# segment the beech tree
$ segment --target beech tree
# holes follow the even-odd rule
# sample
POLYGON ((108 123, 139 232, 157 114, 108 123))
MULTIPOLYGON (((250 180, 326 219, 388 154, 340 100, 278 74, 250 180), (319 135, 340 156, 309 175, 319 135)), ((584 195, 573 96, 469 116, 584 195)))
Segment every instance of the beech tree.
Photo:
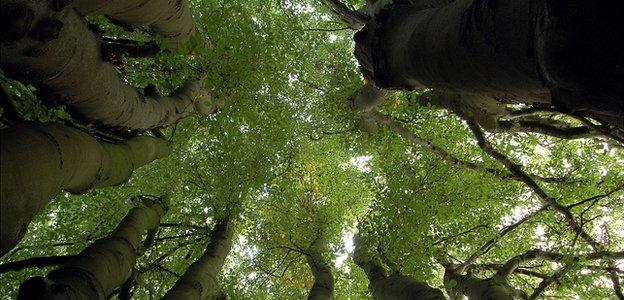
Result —
POLYGON ((84 193, 94 187, 102 187, 120 185, 129 179, 134 170, 156 159, 166 156, 170 151, 167 142, 154 137, 138 137, 119 143, 104 143, 79 130, 55 123, 28 123, 1 130, 1 154, 2 176, 0 204, 2 219, 2 232, 0 238, 0 255, 4 255, 21 240, 34 216, 50 201, 64 190, 74 194, 84 193))
MULTIPOLYGON (((14 27, 6 29, 8 35, 3 38, 2 49, 3 55, 0 65, 9 75, 24 79, 38 86, 44 93, 47 101, 54 99, 62 103, 66 103, 77 116, 98 124, 120 129, 143 130, 162 127, 173 124, 179 119, 196 112, 205 115, 214 113, 217 108, 210 99, 210 95, 201 82, 190 81, 167 97, 155 95, 141 95, 136 89, 125 84, 119 78, 113 66, 102 59, 101 43, 96 35, 90 31, 81 16, 79 16, 71 5, 55 9, 43 3, 18 3, 6 3, 3 9, 3 15, 11 20, 6 24, 14 27)), ((162 20, 170 19, 165 15, 159 15, 162 20)), ((146 16, 138 11, 134 16, 146 16)))
POLYGON ((139 207, 132 210, 109 235, 95 242, 75 257, 65 262, 62 266, 48 274, 45 278, 41 277, 35 277, 23 283, 18 294, 18 299, 31 299, 35 298, 48 299, 61 297, 65 299, 104 299, 110 295, 116 287, 121 285, 131 277, 136 259, 137 252, 141 251, 142 234, 150 229, 157 227, 160 219, 168 210, 163 198, 149 199, 145 207, 139 207))
POLYGON ((451 2, 442 6, 431 6, 425 1, 396 1, 375 12, 363 30, 356 35, 356 53, 365 75, 381 87, 396 89, 415 89, 427 87, 454 92, 488 95, 501 102, 550 103, 560 110, 589 116, 621 129, 624 127, 624 107, 621 100, 623 75, 616 67, 622 59, 620 47, 606 42, 623 33, 617 30, 610 30, 619 20, 617 11, 590 1, 570 1, 551 4, 522 1, 507 2, 496 5, 491 1, 464 0, 451 2))
MULTIPOLYGON (((40 2, 17 1, 6 3, 1 12, 4 19, 2 41, 2 68, 14 75, 29 74, 22 79, 38 84, 43 96, 47 98, 57 96, 74 104, 72 110, 92 121, 99 122, 106 126, 124 129, 147 129, 169 125, 195 111, 205 114, 212 114, 218 109, 211 106, 207 92, 200 81, 190 81, 167 97, 152 95, 139 95, 136 90, 123 84, 112 66, 102 60, 99 39, 89 31, 83 19, 65 2, 40 2)), ((2 196, 1 204, 3 229, 0 244, 0 255, 4 255, 23 237, 31 220, 48 201, 63 189, 73 193, 85 193, 89 188, 122 184, 129 179, 133 170, 155 159, 167 155, 169 150, 164 142, 148 138, 136 138, 120 146, 104 144, 79 131, 53 124, 39 125, 15 126, 3 133, 2 163, 3 167, 2 196), (44 183, 33 184, 32 177, 41 176, 44 183), (21 194, 26 190, 29 196, 24 198, 21 194)), ((188 8, 183 3, 179 9, 183 14, 151 16, 151 22, 144 19, 132 24, 140 25, 146 22, 181 43, 189 37, 194 31, 188 8), (163 24, 164 19, 178 20, 189 28, 172 29, 163 24)), ((107 4, 113 17, 123 15, 124 11, 118 11, 119 7, 112 9, 115 3, 101 3, 90 8, 101 8, 107 4)), ((12 102, 10 95, 5 92, 5 102, 12 102)), ((129 9, 137 15, 137 8, 129 9)), ((89 2, 80 4, 88 6, 89 2)))
POLYGON ((225 218, 217 222, 211 232, 210 237, 210 241, 201 257, 188 267, 184 274, 176 282, 163 298, 165 299, 203 299, 216 296, 220 293, 217 282, 217 275, 220 271, 232 246, 234 235, 234 219, 233 212, 229 212, 225 218))
MULTIPOLYGON (((15 158, 2 158, 2 187, 14 192, 9 205, 25 205, 25 197, 54 182, 54 191, 39 196, 25 235, 0 258, 0 293, 12 299, 35 283, 53 284, 57 277, 83 274, 66 270, 74 259, 97 266, 79 253, 93 250, 132 208, 145 206, 136 195, 169 197, 167 214, 139 238, 152 247, 120 255, 126 271, 97 277, 107 286, 101 297, 157 299, 187 291, 191 298, 244 299, 358 299, 385 298, 411 299, 424 294, 433 299, 551 299, 622 299, 624 161, 622 133, 614 122, 618 111, 597 104, 612 106, 619 75, 606 61, 617 62, 619 47, 614 41, 619 29, 599 32, 597 28, 615 27, 616 4, 610 12, 591 1, 580 2, 579 22, 551 23, 576 13, 565 9, 578 2, 424 1, 320 1, 201 0, 195 1, 86 1, 60 2, 12 1, 0 8, 2 33, 0 122, 3 148, 15 158), (128 163, 110 180, 97 176, 99 152, 129 162, 136 154, 145 160, 149 153, 131 145, 147 140, 165 156, 141 167, 128 163), (573 52, 577 57, 553 56, 561 62, 525 59, 527 41, 545 41, 557 47, 586 36, 573 52), (88 93, 100 112, 116 111, 139 126, 104 123, 75 110, 88 93), (64 22, 57 37, 43 43, 35 39, 55 30, 35 31, 44 18, 64 22), (540 75, 578 75, 579 63, 592 65, 581 78, 544 78, 540 75), (140 101, 131 114, 118 103, 126 98, 140 101), (27 58, 21 47, 55 50, 27 58), (533 24, 523 23, 552 13, 559 18, 533 24), (554 25, 532 37, 523 34, 542 25, 554 25), (559 41, 552 39, 551 30, 570 30, 559 41), (65 86, 53 86, 55 79, 46 76, 58 73, 65 86), (203 103, 208 114, 197 113, 194 103, 203 103), (57 153, 55 141, 73 151, 57 153), (30 62, 11 69, 10 63, 23 59, 30 62), (123 99, 107 92, 124 89, 123 99), (361 71, 369 57, 374 68, 361 71), (5 185, 5 179, 16 177, 18 183, 5 185), (78 187, 64 184, 79 177, 78 187), (457 29, 467 38, 457 43, 457 29)), ((2 226, 20 231, 16 220, 1 213, 2 226)), ((546 58, 552 51, 534 43, 534 57, 546 58)))
POLYGON ((441 291, 430 286, 425 283, 416 281, 409 277, 398 273, 387 275, 380 258, 376 254, 366 253, 365 246, 361 245, 362 237, 355 237, 355 244, 354 261, 364 272, 369 280, 369 289, 374 299, 423 299, 440 300, 445 299, 441 291))
POLYGON ((173 1, 167 0, 144 3, 140 1, 112 1, 83 0, 72 2, 72 6, 80 13, 84 15, 104 15, 112 21, 126 28, 134 27, 149 26, 152 31, 167 39, 166 43, 169 48, 175 49, 180 47, 197 33, 187 1, 173 1))
POLYGON ((308 294, 308 299, 320 300, 325 299, 333 299, 334 289, 334 281, 329 264, 323 260, 322 251, 326 250, 326 245, 322 238, 317 238, 308 249, 306 256, 307 262, 314 277, 314 282, 308 294))

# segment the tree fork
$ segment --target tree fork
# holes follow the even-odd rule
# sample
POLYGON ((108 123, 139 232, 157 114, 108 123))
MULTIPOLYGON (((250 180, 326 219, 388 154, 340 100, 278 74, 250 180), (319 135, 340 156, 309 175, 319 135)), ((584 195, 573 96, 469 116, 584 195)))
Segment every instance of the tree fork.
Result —
POLYGON ((0 184, 0 219, 2 230, 0 234, 0 256, 4 255, 20 241, 33 218, 50 200, 64 190, 74 194, 83 193, 95 187, 113 186, 125 183, 130 177, 134 170, 156 159, 167 156, 170 150, 167 142, 153 137, 137 137, 115 144, 102 142, 77 129, 54 123, 40 123, 28 122, 0 131, 0 173, 2 180, 0 184))
POLYGON ((487 299, 494 300, 512 300, 519 296, 524 299, 526 296, 523 292, 515 289, 508 284, 505 277, 495 274, 493 277, 485 279, 481 279, 471 275, 462 275, 454 271, 454 269, 447 267, 445 272, 444 281, 448 292, 451 296, 451 299, 458 299, 457 294, 458 292, 466 296, 471 300, 487 299))
POLYGON ((74 0, 71 5, 79 12, 84 15, 105 15, 115 23, 119 24, 127 28, 134 28, 144 26, 149 26, 152 31, 164 37, 169 39, 168 48, 172 49, 176 49, 183 45, 191 36, 196 35, 196 30, 190 9, 186 0, 153 0, 149 1, 143 0, 74 0))
MULTIPOLYGON (((49 7, 45 1, 30 1, 25 4, 21 2, 3 3, 1 10, 2 15, 10 14, 16 11, 29 11, 33 18, 21 18, 21 31, 27 32, 16 39, 12 34, 10 42, 0 43, 0 66, 10 76, 27 81, 58 96, 59 101, 69 105, 69 109, 79 117, 110 128, 128 130, 144 130, 171 125, 180 119, 194 113, 205 115, 213 113, 218 109, 212 102, 208 91, 200 81, 190 81, 167 97, 147 96, 142 95, 134 88, 123 83, 114 67, 102 60, 100 40, 88 28, 83 19, 70 6, 58 12, 49 7)), ((2 24, 2 30, 10 30, 4 27, 12 24, 2 24)))
POLYGON ((126 39, 119 39, 107 37, 101 37, 102 59, 112 64, 118 68, 123 70, 124 63, 123 56, 144 58, 147 57, 153 57, 160 53, 161 49, 155 41, 151 41, 143 43, 137 41, 126 39))
POLYGON ((137 257, 137 253, 140 248, 143 234, 150 228, 157 228, 160 220, 167 210, 167 204, 163 198, 158 198, 150 201, 143 207, 139 207, 132 209, 109 235, 96 241, 71 260, 64 264, 59 268, 51 272, 45 277, 34 277, 26 281, 21 285, 17 299, 106 299, 119 286, 123 284, 131 277, 137 257))

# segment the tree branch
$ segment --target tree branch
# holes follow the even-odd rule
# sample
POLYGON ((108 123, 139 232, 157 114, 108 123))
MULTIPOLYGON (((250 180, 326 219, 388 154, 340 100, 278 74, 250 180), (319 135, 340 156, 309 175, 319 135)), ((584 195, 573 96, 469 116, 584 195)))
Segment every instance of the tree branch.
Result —
MULTIPOLYGON (((452 165, 473 170, 477 172, 482 172, 491 174, 503 180, 507 179, 519 181, 523 181, 523 179, 513 172, 509 173, 503 171, 495 168, 484 167, 480 164, 475 163, 458 159, 440 147, 433 143, 414 134, 396 121, 389 117, 382 114, 377 111, 371 111, 370 115, 374 120, 387 126, 406 140, 416 145, 427 149, 452 165)), ((561 183, 567 181, 566 177, 561 178, 557 177, 545 177, 534 175, 526 175, 538 180, 550 183, 561 183)))
POLYGON ((18 261, 11 262, 0 264, 0 273, 3 273, 11 271, 19 271, 28 268, 32 268, 34 267, 39 268, 43 268, 51 266, 55 266, 60 265, 76 257, 75 255, 66 255, 64 256, 56 256, 38 257, 34 257, 18 261))
POLYGON ((593 123, 588 119, 582 116, 575 114, 571 115, 577 119, 586 126, 595 130, 599 132, 605 136, 610 138, 624 145, 624 137, 623 137, 616 133, 616 130, 611 129, 607 126, 600 126, 593 123))
POLYGON ((467 267, 475 262, 477 258, 488 252, 500 239, 520 226, 535 216, 548 209, 548 206, 542 206, 541 208, 534 212, 526 216, 515 223, 508 226, 504 228, 500 231, 498 235, 492 238, 482 245, 477 251, 473 252, 469 258, 456 268, 457 272, 462 273, 467 267))
POLYGON ((541 120, 500 120, 496 122, 500 130, 514 132, 529 132, 542 134, 564 139, 576 139, 592 137, 598 135, 589 128, 584 126, 576 127, 561 127, 553 125, 541 120))
POLYGON ((25 118, 21 114, 17 108, 14 97, 13 96, 8 89, 4 84, 0 84, 0 104, 3 109, 3 119, 9 122, 13 125, 21 123, 25 121, 25 118))
MULTIPOLYGON (((529 270, 523 267, 519 267, 514 270, 514 273, 530 276, 543 279, 548 278, 549 276, 545 274, 529 270)), ((504 264, 473 264, 467 269, 486 269, 498 271, 502 268, 503 268, 504 264)))
MULTIPOLYGON (((204 226, 200 226, 191 224, 175 223, 160 223, 159 227, 184 227, 191 228, 196 230, 207 231, 208 229, 208 227, 204 226)), ((205 182, 204 185, 205 187, 205 182)))
POLYGON ((349 7, 345 4, 338 0, 320 0, 330 7, 331 11, 335 14, 350 28, 354 30, 361 30, 365 26, 368 21, 370 17, 362 12, 359 12, 349 7))
POLYGON ((569 209, 562 205, 555 199, 549 195, 536 183, 534 179, 522 170, 520 165, 513 162, 505 155, 493 148, 493 147, 486 139, 483 133, 479 127, 474 121, 465 118, 468 125, 477 140, 479 146, 482 150, 505 166, 511 174, 518 178, 535 193, 542 202, 563 216, 566 223, 570 228, 585 240, 594 248, 599 248, 599 244, 581 227, 572 214, 569 209))
POLYGON ((323 28, 313 28, 303 29, 303 31, 307 31, 324 32, 334 32, 346 30, 351 29, 351 27, 344 27, 340 28, 331 29, 323 28))
POLYGON ((531 300, 537 299, 538 296, 549 286, 553 283, 559 280, 567 271, 569 266, 567 265, 563 265, 563 266, 557 269, 551 277, 546 278, 541 281, 539 285, 529 297, 528 299, 531 300))
POLYGON ((103 52, 105 56, 110 55, 125 55, 131 57, 152 57, 159 53, 161 49, 155 41, 151 41, 143 43, 134 40, 114 38, 108 37, 102 37, 101 42, 103 52))
POLYGON ((516 110, 508 110, 508 117, 514 118, 519 117, 524 117, 536 114, 537 113, 561 113, 560 111, 553 107, 549 105, 548 106, 542 105, 534 105, 516 110))
MULTIPOLYGON (((506 156, 492 147, 492 146, 485 138, 484 134, 476 123, 465 116, 461 116, 467 122, 468 126, 473 133, 478 143, 482 150, 500 162, 513 174, 524 182, 538 197, 543 203, 562 215, 568 227, 589 244, 593 250, 598 252, 604 248, 595 239, 586 232, 582 225, 578 223, 569 209, 561 204, 554 198, 550 196, 528 175, 521 169, 520 165, 514 163, 506 156)), ((613 287, 619 300, 624 300, 624 295, 621 288, 619 278, 615 272, 610 272, 610 278, 613 283, 613 287)), ((606 259, 607 263, 612 269, 615 265, 612 259, 606 259)))
POLYGON ((609 196, 614 193, 624 189, 624 183, 623 183, 605 193, 596 195, 585 199, 570 205, 566 206, 567 209, 571 209, 577 206, 582 205, 586 203, 591 201, 593 202, 598 201, 604 198, 609 196))

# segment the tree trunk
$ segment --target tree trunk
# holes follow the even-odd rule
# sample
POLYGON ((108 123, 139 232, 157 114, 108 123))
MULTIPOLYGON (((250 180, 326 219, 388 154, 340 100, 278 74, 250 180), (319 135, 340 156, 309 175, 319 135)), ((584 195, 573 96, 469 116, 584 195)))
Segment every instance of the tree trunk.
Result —
POLYGON ((331 11, 341 19, 350 29, 357 30, 361 30, 365 25, 369 17, 367 14, 352 9, 345 4, 338 0, 322 0, 330 6, 331 11))
POLYGON ((189 266, 184 274, 167 293, 163 299, 174 300, 186 299, 190 300, 205 299, 210 296, 215 296, 219 294, 217 276, 221 269, 232 246, 234 230, 232 225, 233 217, 233 212, 224 219, 218 222, 212 231, 211 236, 211 240, 207 246, 203 255, 199 259, 189 266))
POLYGON ((23 124, 0 131, 0 173, 2 180, 0 184, 0 221, 2 229, 0 235, 0 257, 20 241, 33 218, 49 201, 63 190, 76 194, 84 193, 94 187, 99 187, 120 185, 128 180, 135 169, 157 159, 168 155, 169 147, 165 141, 151 137, 138 137, 116 144, 102 142, 79 130, 55 123, 23 123, 23 124))
POLYGON ((383 267, 380 258, 373 254, 366 254, 366 251, 360 243, 361 239, 356 235, 355 241, 354 261, 365 273, 369 280, 369 289, 374 299, 383 300, 407 300, 411 299, 418 300, 446 300, 441 290, 429 286, 425 283, 416 281, 406 276, 396 274, 388 276, 383 267))
POLYGON ((352 110, 358 111, 367 112, 375 109, 385 101, 389 97, 394 93, 391 91, 381 89, 370 83, 366 83, 356 91, 349 97, 350 106, 352 110))
POLYGON ((456 298, 457 294, 460 293, 466 296, 471 300, 479 300, 483 299, 492 300, 513 300, 519 293, 507 283, 504 277, 495 275, 494 277, 486 279, 480 279, 470 275, 461 275, 452 270, 448 269, 446 270, 444 280, 452 299, 456 298))
POLYGON ((322 253, 326 248, 325 241, 321 238, 317 238, 308 250, 307 261, 308 264, 314 277, 314 283, 308 294, 308 300, 329 300, 333 299, 334 289, 334 281, 330 266, 323 259, 322 253))
POLYGON ((369 277, 369 287, 374 299, 393 300, 406 300, 410 299, 419 300, 444 300, 446 299, 440 290, 429 286, 425 283, 416 281, 406 276, 398 275, 390 275, 392 276, 369 277))
POLYGON ((165 213, 167 209, 165 202, 159 198, 146 206, 132 209, 114 230, 108 236, 98 240, 85 249, 75 258, 50 273, 45 277, 34 277, 22 283, 17 299, 107 299, 114 289, 120 286, 131 276, 136 260, 136 254, 140 247, 142 236, 148 229, 157 227, 161 218, 165 213))
POLYGON ((9 262, 0 264, 0 273, 3 273, 13 271, 20 271, 29 268, 39 268, 39 269, 52 266, 57 266, 65 263, 70 260, 75 258, 77 256, 71 255, 64 256, 55 256, 33 257, 18 261, 9 262))
POLYGON ((199 81, 191 81, 167 97, 149 96, 140 95, 135 88, 124 84, 119 78, 113 66, 103 61, 99 40, 87 27, 83 19, 71 8, 64 8, 59 13, 48 7, 47 1, 32 1, 26 6, 20 3, 2 3, 1 17, 9 20, 2 26, 2 30, 13 31, 1 36, 0 52, 0 66, 9 75, 35 84, 48 98, 43 101, 57 101, 68 105, 72 113, 91 122, 115 128, 143 130, 167 126, 195 112, 206 116, 216 110, 211 104, 209 93, 199 81))
POLYGON ((177 49, 192 36, 197 32, 193 21, 191 12, 186 0, 77 0, 72 2, 72 6, 79 12, 84 15, 105 15, 114 22, 128 28, 133 27, 149 26, 152 31, 164 37, 169 39, 168 48, 173 49, 177 49))
POLYGON ((624 32, 620 25, 624 4, 620 3, 610 6, 591 1, 571 0, 538 1, 526 0, 507 1, 489 0, 458 0, 440 8, 431 8, 410 4, 393 4, 375 16, 360 33, 356 34, 356 52, 364 73, 381 87, 395 89, 412 89, 428 87, 451 92, 486 94, 497 96, 510 95, 525 101, 551 102, 562 110, 583 113, 624 129, 624 71, 621 67, 624 62, 624 46, 617 42, 624 32))

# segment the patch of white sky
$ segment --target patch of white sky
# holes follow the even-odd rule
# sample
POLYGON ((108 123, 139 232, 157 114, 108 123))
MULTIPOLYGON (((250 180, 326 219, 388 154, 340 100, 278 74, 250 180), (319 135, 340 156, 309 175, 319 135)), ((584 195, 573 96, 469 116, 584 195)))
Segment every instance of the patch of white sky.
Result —
MULTIPOLYGON (((260 252, 258 247, 254 245, 247 240, 246 235, 243 234, 238 236, 232 247, 232 252, 244 260, 249 262, 253 262, 260 252)), ((238 260, 234 259, 227 259, 224 266, 225 273, 233 274, 237 268, 238 260)), ((252 271, 247 274, 247 279, 240 282, 250 282, 258 278, 259 274, 254 271, 252 271)))
POLYGON ((336 257, 333 262, 335 267, 342 270, 347 273, 351 272, 345 262, 353 252, 355 247, 353 239, 355 235, 355 227, 348 227, 342 230, 342 249, 344 250, 336 252, 336 257))
POLYGON ((370 155, 363 155, 359 156, 351 157, 349 163, 356 167, 358 170, 364 173, 369 173, 371 170, 371 165, 370 160, 371 162, 372 156, 370 155))
POLYGON ((411 148, 406 148, 405 153, 409 158, 408 162, 411 164, 415 164, 422 156, 422 155, 423 154, 414 152, 413 148, 409 147, 411 148))
POLYGON ((515 223, 537 210, 541 207, 541 203, 536 198, 531 191, 528 191, 518 197, 517 199, 520 200, 523 204, 516 206, 511 209, 510 213, 506 215, 501 218, 501 223, 499 226, 499 230, 505 227, 515 223))
MULTIPOLYGON (((336 256, 333 262, 335 267, 349 274, 350 270, 345 262, 352 254, 355 248, 353 240, 357 226, 348 226, 342 230, 341 239, 342 247, 336 247, 337 249, 341 249, 336 252, 336 256)), ((371 173, 371 163, 372 155, 368 154, 363 155, 355 156, 350 158, 349 163, 357 168, 360 172, 367 173, 371 173)))
MULTIPOLYGON (((597 217, 597 219, 593 221, 595 225, 593 227, 592 231, 593 235, 598 237, 599 241, 603 243, 608 243, 610 240, 610 235, 615 232, 618 237, 624 235, 624 221, 620 218, 613 219, 609 214, 612 208, 603 207, 599 207, 596 209, 600 212, 601 216, 597 217)), ((620 196, 620 200, 624 200, 624 196, 620 196)))
POLYGON ((250 128, 248 125, 244 124, 239 127, 240 132, 244 134, 248 133, 250 128))
POLYGON ((307 3, 294 2, 289 0, 282 1, 285 8, 286 8, 290 9, 296 13, 311 13, 315 11, 314 7, 311 4, 307 3))

